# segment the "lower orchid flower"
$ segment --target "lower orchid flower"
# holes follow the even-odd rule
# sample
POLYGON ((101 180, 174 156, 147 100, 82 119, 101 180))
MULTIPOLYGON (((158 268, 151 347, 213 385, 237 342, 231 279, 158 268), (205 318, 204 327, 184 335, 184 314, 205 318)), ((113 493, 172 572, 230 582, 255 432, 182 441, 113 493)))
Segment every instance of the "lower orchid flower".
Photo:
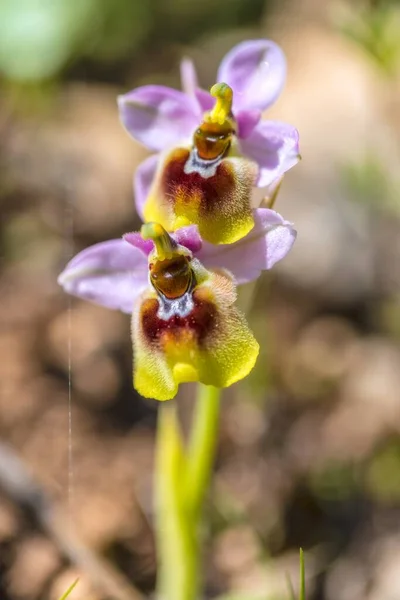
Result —
POLYGON ((202 241, 196 226, 183 227, 170 236, 160 224, 148 223, 142 226, 141 233, 126 234, 124 238, 100 243, 84 250, 71 260, 59 277, 59 282, 67 292, 110 308, 119 309, 132 315, 132 338, 134 354, 134 386, 141 395, 161 400, 174 398, 180 383, 194 381, 217 387, 226 387, 245 377, 254 366, 258 353, 258 346, 243 316, 234 305, 236 297, 236 283, 242 283, 256 279, 262 270, 270 268, 287 254, 294 242, 296 233, 291 224, 283 220, 279 214, 269 209, 257 209, 254 229, 236 244, 217 247, 202 241))
POLYGON ((197 224, 202 237, 213 244, 227 244, 235 242, 248 233, 254 225, 252 202, 253 186, 265 188, 278 179, 299 161, 298 133, 295 128, 282 122, 261 120, 262 111, 273 103, 282 89, 286 72, 285 58, 281 49, 269 40, 255 40, 242 43, 233 48, 223 60, 218 73, 219 82, 213 86, 210 94, 198 88, 193 65, 188 61, 183 62, 182 77, 185 93, 162 86, 149 85, 140 87, 118 98, 122 123, 130 134, 148 147, 162 153, 150 157, 139 166, 135 178, 135 196, 138 212, 147 221, 157 221, 170 231, 187 224, 197 224))

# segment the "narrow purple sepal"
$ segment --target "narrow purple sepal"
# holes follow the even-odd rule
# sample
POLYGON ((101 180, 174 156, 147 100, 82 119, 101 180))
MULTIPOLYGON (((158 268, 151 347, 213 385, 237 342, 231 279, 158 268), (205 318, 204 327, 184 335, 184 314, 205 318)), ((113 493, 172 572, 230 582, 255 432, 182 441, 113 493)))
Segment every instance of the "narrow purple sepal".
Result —
POLYGON ((196 70, 194 63, 190 58, 184 57, 181 61, 180 65, 181 85, 183 91, 186 95, 194 97, 196 90, 198 87, 198 82, 196 70))

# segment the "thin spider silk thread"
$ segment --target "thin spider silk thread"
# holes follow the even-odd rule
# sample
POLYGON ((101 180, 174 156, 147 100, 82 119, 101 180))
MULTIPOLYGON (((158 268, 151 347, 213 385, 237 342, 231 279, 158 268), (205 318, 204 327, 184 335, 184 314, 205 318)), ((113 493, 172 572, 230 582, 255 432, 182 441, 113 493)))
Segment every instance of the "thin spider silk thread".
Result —
MULTIPOLYGON (((67 467, 68 471, 67 476, 67 493, 68 517, 70 525, 73 523, 74 477, 73 452, 73 424, 72 401, 72 328, 73 323, 72 314, 72 301, 71 296, 67 295, 67 350, 68 360, 67 364, 68 384, 68 432, 67 467)), ((73 257, 74 247, 74 231, 73 210, 72 195, 68 187, 65 190, 64 226, 65 232, 64 238, 65 242, 65 262, 67 262, 73 257)))

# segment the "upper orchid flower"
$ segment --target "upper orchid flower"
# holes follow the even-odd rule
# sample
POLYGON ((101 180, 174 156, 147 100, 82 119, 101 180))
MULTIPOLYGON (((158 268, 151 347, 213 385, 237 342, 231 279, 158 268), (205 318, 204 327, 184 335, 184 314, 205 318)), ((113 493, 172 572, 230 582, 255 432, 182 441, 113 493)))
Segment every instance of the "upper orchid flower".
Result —
POLYGON ((258 346, 243 317, 233 305, 236 297, 235 283, 243 283, 257 278, 262 270, 270 268, 287 254, 295 241, 295 230, 277 213, 268 209, 258 209, 256 213, 256 224, 252 231, 237 244, 217 247, 202 241, 195 226, 181 228, 170 237, 160 225, 149 223, 142 227, 142 233, 125 234, 124 239, 113 240, 95 245, 81 252, 69 263, 59 278, 59 282, 67 292, 108 307, 132 313, 132 336, 134 352, 134 386, 143 396, 163 400, 172 398, 176 393, 179 384, 186 381, 198 381, 218 387, 226 387, 246 376, 254 365, 258 352, 258 346))
POLYGON ((286 66, 284 54, 276 44, 267 40, 256 40, 241 43, 232 49, 223 59, 218 72, 218 82, 209 93, 198 88, 196 75, 192 62, 184 61, 182 65, 183 92, 162 86, 152 85, 143 86, 119 97, 119 108, 122 122, 129 133, 150 149, 164 153, 151 156, 140 165, 135 175, 135 195, 138 212, 147 220, 159 220, 169 231, 191 223, 197 224, 203 238, 215 244, 235 242, 249 232, 254 224, 251 202, 252 186, 267 187, 279 178, 299 160, 298 133, 295 128, 282 122, 261 120, 262 111, 270 106, 277 98, 285 82, 286 66))

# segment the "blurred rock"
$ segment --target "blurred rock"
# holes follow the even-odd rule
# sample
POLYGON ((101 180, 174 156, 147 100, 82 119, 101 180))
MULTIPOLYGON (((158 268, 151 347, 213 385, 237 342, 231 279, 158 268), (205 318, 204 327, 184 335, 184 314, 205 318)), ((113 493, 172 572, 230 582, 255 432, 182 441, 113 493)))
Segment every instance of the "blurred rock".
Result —
POLYGON ((82 365, 74 368, 73 379, 74 389, 84 396, 86 402, 88 402, 94 407, 100 408, 112 404, 120 386, 121 382, 119 370, 114 360, 104 354, 98 354, 87 360, 82 365))
POLYGON ((370 597, 367 590, 370 586, 368 574, 368 566, 355 558, 346 556, 345 558, 340 559, 333 565, 329 568, 326 585, 326 596, 327 600, 364 600, 370 597))
MULTIPOLYGON (((239 591, 243 594, 260 596, 267 594, 267 598, 285 598, 288 594, 288 576, 292 583, 296 594, 298 594, 299 588, 298 571, 299 573, 299 553, 289 552, 276 559, 265 560, 244 571, 233 574, 231 582, 232 589, 239 591)), ((307 580, 307 594, 312 595, 313 585, 313 580, 310 576, 316 568, 316 561, 306 555, 307 572, 310 579, 307 580)))
POLYGON ((16 384, 29 379, 37 373, 38 363, 33 359, 34 331, 21 328, 21 331, 16 331, 0 333, 0 388, 6 393, 9 385, 13 390, 16 384))
POLYGON ((335 317, 324 317, 319 319, 315 319, 300 331, 298 341, 289 349, 289 354, 285 359, 283 370, 283 380, 287 387, 298 399, 309 400, 321 400, 338 386, 341 379, 349 369, 349 365, 354 349, 354 343, 356 339, 356 333, 350 324, 343 319, 335 317))
MULTIPOLYGON (((10 440, 14 443, 19 443, 23 440, 24 441, 31 430, 33 421, 40 420, 43 413, 47 408, 50 397, 53 404, 65 401, 66 397, 64 387, 56 380, 48 376, 40 375, 19 382, 12 386, 7 380, 7 387, 3 388, 0 398, 0 422, 3 427, 7 428, 10 440)), ((29 366, 26 371, 29 373, 29 366)))
POLYGON ((128 339, 130 330, 129 317, 117 311, 112 311, 80 300, 71 311, 65 311, 61 313, 51 322, 49 326, 44 350, 53 363, 67 371, 70 359, 78 367, 83 367, 85 362, 92 360, 95 354, 107 348, 119 345, 122 336, 125 332, 128 339))
POLYGON ((248 401, 238 400, 231 401, 225 412, 223 425, 224 429, 224 433, 230 437, 235 445, 245 447, 257 445, 261 438, 266 433, 266 424, 263 413, 260 407, 248 401))
POLYGON ((12 538, 16 536, 18 529, 18 515, 14 507, 8 502, 0 496, 0 544, 9 542, 12 538))
POLYGON ((7 139, 8 165, 9 176, 20 189, 34 193, 40 200, 42 214, 51 225, 63 235, 70 235, 72 226, 74 233, 88 233, 99 238, 106 238, 109 232, 133 228, 135 223, 132 184, 132 177, 135 166, 145 157, 145 152, 129 138, 119 122, 116 100, 119 89, 74 84, 64 88, 54 98, 52 112, 15 123, 12 135, 7 139), (36 152, 31 152, 33 146, 36 152))
POLYGON ((23 261, 7 265, 2 271, 0 282, 0 324, 4 331, 18 325, 32 325, 43 319, 47 319, 54 309, 54 295, 61 293, 56 281, 56 273, 47 271, 33 274, 25 265, 23 261))
POLYGON ((220 534, 217 538, 214 551, 215 555, 214 559, 217 568, 228 577, 238 576, 242 573, 247 571, 258 561, 261 551, 260 547, 254 532, 250 527, 243 525, 235 528, 233 527, 220 534))
POLYGON ((400 387, 400 347, 383 338, 376 336, 371 336, 358 344, 352 358, 352 364, 344 381, 342 390, 343 396, 350 399, 351 403, 360 404, 365 411, 372 410, 389 426, 397 428, 400 424, 399 396, 398 391, 400 387))
POLYGON ((60 565, 60 558, 53 544, 41 536, 37 535, 33 535, 21 541, 17 549, 15 561, 9 573, 9 588, 11 593, 17 598, 34 597, 41 593, 44 584, 52 575, 60 565))
POLYGON ((400 559, 400 543, 398 537, 389 537, 377 544, 375 548, 373 565, 374 571, 374 579, 371 592, 368 595, 368 600, 394 600, 400 596, 400 572, 398 567, 400 559))

